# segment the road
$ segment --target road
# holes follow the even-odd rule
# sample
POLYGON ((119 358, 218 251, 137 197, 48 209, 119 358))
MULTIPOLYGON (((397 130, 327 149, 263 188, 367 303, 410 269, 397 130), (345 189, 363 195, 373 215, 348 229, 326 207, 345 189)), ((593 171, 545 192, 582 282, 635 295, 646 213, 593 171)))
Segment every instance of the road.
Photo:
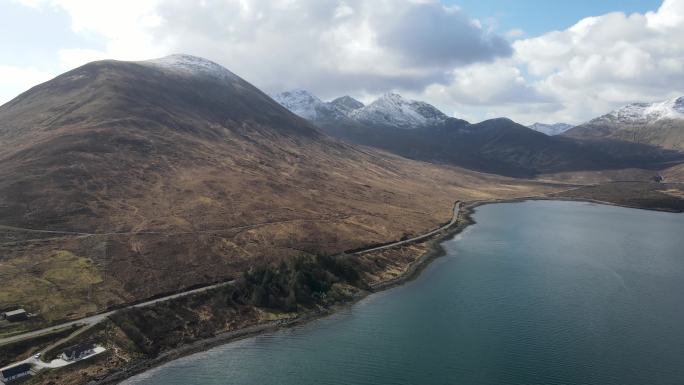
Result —
POLYGON ((364 250, 353 253, 358 255, 387 249, 402 245, 419 241, 423 240, 432 236, 450 227, 455 224, 458 219, 459 214, 461 206, 461 202, 456 202, 454 206, 452 217, 450 222, 434 230, 424 234, 408 239, 364 250))
MULTIPOLYGON (((111 311, 102 313, 76 320, 8 337, 0 339, 0 346, 10 343, 40 336, 68 328, 74 326, 86 327, 95 325, 104 320, 115 312, 121 309, 111 311)), ((461 206, 461 202, 456 202, 453 209, 452 218, 450 222, 436 229, 424 234, 408 239, 356 252, 351 254, 363 254, 371 252, 383 250, 402 245, 423 240, 432 236, 450 227, 455 224, 458 218, 461 206)), ((229 281, 183 292, 124 307, 123 309, 146 307, 156 303, 170 300, 176 298, 193 294, 233 283, 229 281)), ((87 235, 89 234, 75 233, 81 235, 87 235)))
MULTIPOLYGON (((0 345, 40 336, 68 328, 74 326, 92 326, 102 321, 119 309, 102 313, 76 320, 20 334, 0 339, 0 345)), ((156 303, 165 301, 213 289, 219 287, 231 284, 233 281, 216 284, 166 296, 125 307, 122 309, 139 308, 149 306, 156 303)))

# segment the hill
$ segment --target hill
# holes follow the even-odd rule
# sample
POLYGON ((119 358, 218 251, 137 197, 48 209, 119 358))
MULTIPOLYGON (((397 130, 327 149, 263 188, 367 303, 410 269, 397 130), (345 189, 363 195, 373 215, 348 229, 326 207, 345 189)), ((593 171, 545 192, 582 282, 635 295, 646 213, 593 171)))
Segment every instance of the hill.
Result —
POLYGON ((209 60, 183 55, 143 62, 102 61, 90 63, 28 90, 0 108, 0 275, 3 279, 2 307, 19 304, 50 319, 76 317, 111 306, 239 275, 252 266, 304 254, 332 254, 424 232, 448 221, 454 201, 528 195, 551 187, 414 161, 330 138, 308 122, 296 116, 240 77, 209 60))

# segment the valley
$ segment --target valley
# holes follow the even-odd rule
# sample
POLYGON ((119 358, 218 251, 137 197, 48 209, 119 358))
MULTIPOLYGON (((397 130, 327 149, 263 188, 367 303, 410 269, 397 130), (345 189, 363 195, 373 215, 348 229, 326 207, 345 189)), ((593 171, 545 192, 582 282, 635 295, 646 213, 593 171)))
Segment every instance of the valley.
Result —
POLYGON ((180 56, 147 63, 95 62, 65 74, 24 93, 0 109, 0 157, 4 166, 0 172, 0 212, 3 219, 0 247, 3 263, 0 273, 11 288, 2 306, 25 306, 47 322, 78 318, 123 304, 239 276, 248 267, 305 254, 334 254, 425 232, 448 220, 453 201, 522 196, 559 189, 552 184, 506 178, 462 169, 414 161, 329 138, 313 126, 285 110, 260 91, 218 65, 194 57, 180 56), (54 272, 80 271, 82 276, 63 279, 54 272), (47 292, 55 293, 52 301, 43 301, 47 292), (57 264, 56 255, 70 255, 57 264), (203 90, 188 94, 187 89, 203 90))
POLYGON ((681 170, 684 154, 669 135, 656 140, 627 140, 626 136, 582 138, 580 126, 550 136, 503 117, 474 123, 448 116, 429 104, 388 93, 367 106, 348 95, 326 103, 303 90, 269 96, 222 66, 196 56, 174 55, 142 62, 105 60, 89 63, 28 90, 0 108, 0 274, 5 288, 0 293, 0 309, 6 311, 23 308, 32 316, 23 323, 0 323, 0 349, 26 359, 38 349, 18 339, 34 330, 90 322, 68 343, 59 342, 63 335, 41 335, 42 343, 57 344, 43 353, 50 358, 75 341, 104 344, 111 352, 73 369, 42 372, 31 383, 113 383, 130 374, 214 344, 324 316, 367 295, 414 277, 438 253, 437 242, 471 224, 473 208, 486 203, 535 199, 582 200, 664 211, 683 212, 684 190, 681 170))

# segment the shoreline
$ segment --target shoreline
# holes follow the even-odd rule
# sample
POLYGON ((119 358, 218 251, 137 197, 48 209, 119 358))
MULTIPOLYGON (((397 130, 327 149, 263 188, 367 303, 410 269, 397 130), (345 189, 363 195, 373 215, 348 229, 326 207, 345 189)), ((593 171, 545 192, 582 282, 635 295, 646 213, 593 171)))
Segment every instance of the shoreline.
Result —
POLYGON ((114 385, 175 360, 211 349, 215 347, 239 341, 266 333, 273 332, 297 326, 333 315, 339 310, 354 305, 368 296, 403 284, 417 278, 424 269, 435 259, 444 255, 445 251, 441 243, 457 235, 476 222, 472 219, 473 209, 481 204, 463 202, 458 220, 451 226, 423 241, 428 244, 427 250, 408 266, 407 271, 395 278, 378 283, 363 291, 346 302, 337 304, 327 308, 323 308, 305 313, 293 319, 273 321, 219 334, 213 337, 167 351, 152 359, 146 360, 127 368, 123 368, 100 380, 88 383, 94 385, 114 385))
POLYGON ((213 337, 167 351, 152 359, 146 360, 127 368, 123 368, 100 380, 89 382, 93 385, 114 385, 175 360, 194 354, 209 350, 215 347, 235 342, 260 335, 298 326, 333 315, 340 309, 352 306, 370 295, 402 285, 417 278, 426 267, 433 261, 447 253, 441 244, 461 233, 468 227, 477 223, 472 217, 478 207, 490 204, 511 203, 540 200, 582 202, 614 206, 635 209, 661 212, 680 213, 679 211, 628 206, 615 203, 595 200, 566 197, 531 196, 517 198, 463 202, 458 220, 451 226, 423 241, 427 244, 427 250, 409 264, 406 271, 399 276, 373 285, 367 290, 362 291, 348 301, 326 308, 310 311, 291 319, 273 321, 219 334, 213 337))

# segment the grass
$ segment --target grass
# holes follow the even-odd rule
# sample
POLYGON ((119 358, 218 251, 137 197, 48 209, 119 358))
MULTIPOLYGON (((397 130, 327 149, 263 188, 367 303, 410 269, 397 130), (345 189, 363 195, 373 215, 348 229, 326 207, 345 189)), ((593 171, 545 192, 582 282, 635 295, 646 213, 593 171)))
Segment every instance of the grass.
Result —
POLYGON ((77 255, 65 250, 59 250, 48 254, 26 254, 19 258, 15 258, 3 261, 0 265, 0 276, 3 280, 3 289, 0 293, 0 307, 20 306, 33 313, 38 313, 44 322, 48 323, 52 321, 72 317, 78 317, 97 310, 103 306, 97 287, 103 284, 103 276, 91 259, 77 255))
POLYGON ((71 334, 75 330, 72 328, 67 328, 65 329, 61 329, 55 332, 39 336, 38 337, 9 344, 0 346, 0 367, 3 367, 12 363, 26 358, 55 342, 71 334))
POLYGON ((613 203, 625 206, 640 208, 679 212, 684 212, 684 184, 675 184, 639 182, 617 182, 585 187, 573 190, 550 195, 552 196, 577 199, 588 199, 613 203))

